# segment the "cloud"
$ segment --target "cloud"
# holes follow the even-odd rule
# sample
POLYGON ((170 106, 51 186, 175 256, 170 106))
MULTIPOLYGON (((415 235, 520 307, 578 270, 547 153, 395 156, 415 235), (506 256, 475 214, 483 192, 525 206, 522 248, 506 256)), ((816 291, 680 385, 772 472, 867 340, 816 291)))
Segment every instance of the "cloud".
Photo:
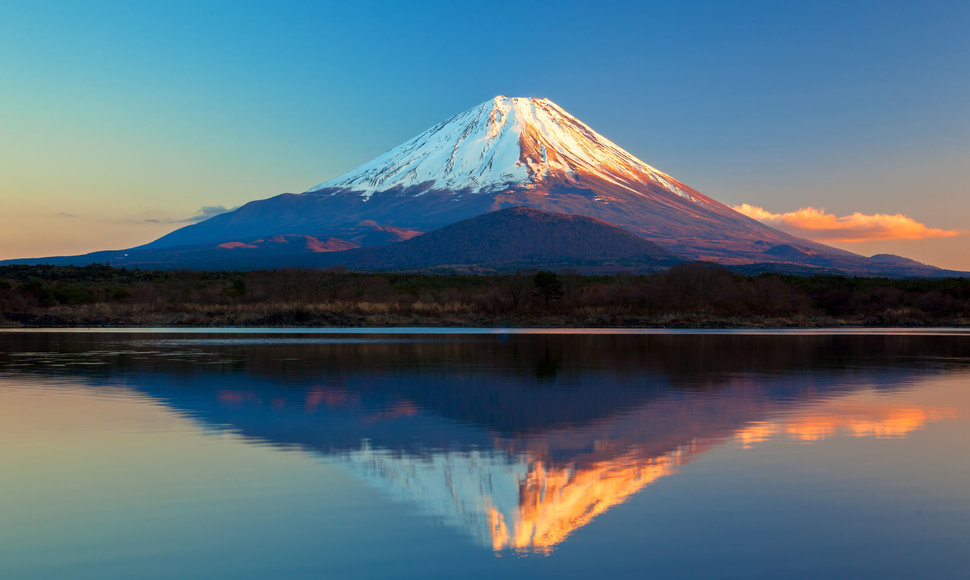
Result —
POLYGON ((204 206, 199 210, 197 211, 195 215, 182 221, 193 223, 197 223, 218 215, 231 211, 236 208, 228 208, 220 205, 218 206, 204 206))
POLYGON ((193 216, 186 218, 175 218, 169 217, 137 219, 130 219, 126 221, 130 223, 147 224, 186 224, 197 223, 227 212, 232 211, 237 208, 227 208, 223 206, 202 206, 193 216))
POLYGON ((937 238, 964 235, 965 231, 935 229, 902 214, 876 214, 868 215, 857 212, 846 216, 838 216, 828 213, 823 209, 808 207, 785 213, 772 213, 763 208, 745 203, 732 208, 747 216, 792 234, 819 241, 836 242, 861 242, 877 240, 937 238))

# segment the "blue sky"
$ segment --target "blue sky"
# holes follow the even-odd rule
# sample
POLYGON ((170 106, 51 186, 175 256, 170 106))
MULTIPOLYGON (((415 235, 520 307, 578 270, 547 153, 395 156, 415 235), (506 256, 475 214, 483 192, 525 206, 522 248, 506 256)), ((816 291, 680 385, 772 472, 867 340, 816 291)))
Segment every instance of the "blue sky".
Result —
MULTIPOLYGON (((968 2, 612 2, 505 3, 401 2, 26 2, 3 0, 0 9, 0 211, 0 258, 76 253, 141 244, 181 225, 205 206, 233 206, 286 191, 297 192, 357 166, 445 118, 498 94, 548 97, 641 159, 730 206, 748 202, 776 215, 810 206, 837 215, 903 214, 934 229, 963 232, 970 214, 970 7, 968 2)), ((895 252, 935 264, 970 269, 967 235, 911 240, 878 240, 836 244, 862 253, 895 252)))

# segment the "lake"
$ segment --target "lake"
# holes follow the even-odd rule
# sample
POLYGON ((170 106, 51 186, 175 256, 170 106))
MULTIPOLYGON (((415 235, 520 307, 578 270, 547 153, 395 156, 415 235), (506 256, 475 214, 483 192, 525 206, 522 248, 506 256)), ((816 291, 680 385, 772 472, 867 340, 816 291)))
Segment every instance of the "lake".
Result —
POLYGON ((888 331, 768 331, 344 330, 211 330, 3 331, 0 341, 0 578, 556 578, 645 577, 668 578, 970 578, 970 333, 956 330, 888 331))

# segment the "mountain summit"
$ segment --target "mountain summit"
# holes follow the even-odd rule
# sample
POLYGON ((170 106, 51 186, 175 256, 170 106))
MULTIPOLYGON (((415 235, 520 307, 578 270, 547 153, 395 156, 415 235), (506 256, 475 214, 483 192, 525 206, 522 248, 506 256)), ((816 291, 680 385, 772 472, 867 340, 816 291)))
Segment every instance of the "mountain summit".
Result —
MULTIPOLYGON (((59 262, 82 263, 108 259, 112 264, 180 267, 191 255, 197 264, 240 264, 245 256, 294 254, 286 263, 300 262, 299 253, 316 253, 306 264, 337 263, 335 258, 322 259, 319 254, 343 249, 394 244, 452 224, 506 208, 523 206, 549 213, 592 217, 652 242, 680 260, 706 260, 728 265, 769 264, 757 270, 838 271, 860 274, 941 275, 938 269, 893 257, 872 259, 781 232, 743 215, 636 158, 548 99, 498 96, 438 124, 359 167, 298 194, 288 193, 246 204, 236 210, 182 228, 143 246, 120 252, 103 252, 59 262)), ((362 254, 352 249, 347 256, 362 254)))
POLYGON ((685 192, 679 184, 669 176, 646 164, 604 137, 548 99, 498 96, 437 125, 371 161, 347 173, 309 189, 307 193, 325 190, 348 190, 357 192, 366 197, 378 191, 416 186, 432 189, 467 190, 477 193, 508 187, 532 187, 551 178, 575 180, 581 175, 594 176, 635 192, 646 180, 666 188, 688 199, 700 200, 685 192))

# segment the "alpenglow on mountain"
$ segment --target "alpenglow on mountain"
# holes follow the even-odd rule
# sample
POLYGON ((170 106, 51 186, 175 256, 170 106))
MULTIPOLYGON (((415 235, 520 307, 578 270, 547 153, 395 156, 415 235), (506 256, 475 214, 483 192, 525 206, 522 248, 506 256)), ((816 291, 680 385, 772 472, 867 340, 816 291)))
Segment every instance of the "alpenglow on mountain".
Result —
MULTIPOLYGON (((309 256, 306 266, 340 265, 346 251, 346 266, 359 262, 353 248, 393 244, 463 220, 506 208, 524 206, 550 213, 591 217, 649 240, 680 260, 708 260, 728 265, 769 264, 763 269, 825 269, 861 274, 938 275, 935 268, 890 255, 872 259, 783 233, 743 215, 636 158, 548 99, 498 96, 438 124, 359 167, 298 194, 287 193, 248 203, 237 209, 175 231, 151 243, 121 252, 103 252, 59 260, 61 264, 106 261, 116 265, 145 265, 161 267, 248 267, 265 267, 267 256, 291 256, 284 263, 299 266, 302 254, 309 256), (323 260, 320 253, 333 253, 323 260)), ((595 247, 579 250, 578 260, 598 253, 595 247)))
POLYGON ((248 204, 237 210, 176 231, 147 246, 152 248, 256 239, 286 233, 356 240, 382 225, 423 232, 502 208, 523 205, 550 212, 583 215, 600 219, 642 236, 687 257, 733 261, 751 261, 737 254, 756 254, 779 244, 793 243, 794 239, 759 223, 707 197, 645 163, 602 136, 550 100, 499 96, 446 120, 358 168, 296 195, 287 194, 248 204))
POLYGON ((311 188, 308 193, 329 189, 344 189, 360 192, 365 196, 398 187, 408 187, 426 184, 428 189, 468 190, 477 193, 509 187, 536 185, 555 177, 596 176, 616 185, 635 191, 645 177, 688 199, 690 195, 668 176, 642 162, 597 133, 548 99, 511 98, 500 96, 456 116, 346 174, 311 188))

